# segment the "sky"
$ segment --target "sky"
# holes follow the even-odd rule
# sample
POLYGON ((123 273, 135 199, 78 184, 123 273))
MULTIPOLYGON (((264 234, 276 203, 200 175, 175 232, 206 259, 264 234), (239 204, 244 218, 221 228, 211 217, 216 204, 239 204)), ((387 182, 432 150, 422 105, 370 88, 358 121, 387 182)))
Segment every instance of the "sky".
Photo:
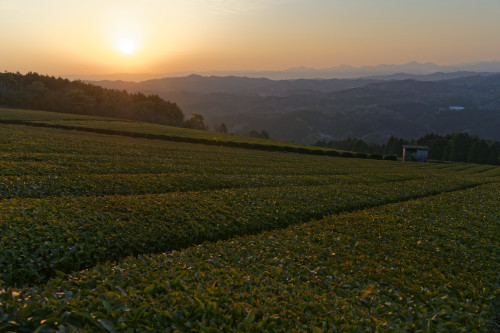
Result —
POLYGON ((139 0, 0 0, 0 70, 25 73, 29 71, 53 75, 76 74, 201 72, 215 70, 282 70, 293 67, 329 68, 341 65, 366 66, 381 64, 401 64, 413 61, 434 63, 444 65, 500 60, 500 0, 139 0))

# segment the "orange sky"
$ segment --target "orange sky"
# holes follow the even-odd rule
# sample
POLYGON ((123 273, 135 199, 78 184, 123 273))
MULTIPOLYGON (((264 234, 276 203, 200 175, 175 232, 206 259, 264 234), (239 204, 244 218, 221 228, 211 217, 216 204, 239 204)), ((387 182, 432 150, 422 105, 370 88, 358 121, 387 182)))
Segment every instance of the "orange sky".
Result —
POLYGON ((61 75, 65 74, 162 73, 187 71, 198 72, 213 70, 278 70, 299 66, 323 68, 347 64, 357 66, 385 63, 398 64, 412 61, 431 62, 443 65, 471 62, 500 60, 500 0, 251 0, 144 0, 140 1, 112 0, 48 0, 44 1, 22 0, 0 0, 0 70, 27 72, 34 71, 44 74, 61 75))

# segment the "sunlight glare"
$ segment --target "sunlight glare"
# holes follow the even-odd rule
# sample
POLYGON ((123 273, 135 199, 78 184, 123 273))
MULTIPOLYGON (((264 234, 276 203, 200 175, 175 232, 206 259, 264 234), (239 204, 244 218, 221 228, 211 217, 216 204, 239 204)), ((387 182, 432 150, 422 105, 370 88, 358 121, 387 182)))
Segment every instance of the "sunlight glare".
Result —
POLYGON ((137 46, 135 42, 132 40, 128 38, 122 38, 124 39, 120 39, 117 45, 119 52, 125 55, 130 55, 134 54, 137 50, 137 46))

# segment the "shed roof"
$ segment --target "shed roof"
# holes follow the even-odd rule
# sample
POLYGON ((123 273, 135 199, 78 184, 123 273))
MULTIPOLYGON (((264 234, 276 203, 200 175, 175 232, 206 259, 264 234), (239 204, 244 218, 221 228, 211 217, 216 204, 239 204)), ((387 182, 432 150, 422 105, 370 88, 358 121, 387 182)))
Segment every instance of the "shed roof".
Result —
POLYGON ((416 145, 403 145, 403 148, 406 149, 410 149, 425 150, 429 150, 429 147, 428 146, 416 145))

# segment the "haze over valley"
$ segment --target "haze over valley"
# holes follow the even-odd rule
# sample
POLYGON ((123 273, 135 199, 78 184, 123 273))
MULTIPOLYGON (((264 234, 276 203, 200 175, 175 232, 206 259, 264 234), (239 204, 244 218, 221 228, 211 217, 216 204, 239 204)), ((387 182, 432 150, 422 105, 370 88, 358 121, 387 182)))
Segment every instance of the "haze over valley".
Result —
MULTIPOLYGON (((409 73, 396 73, 392 75, 353 79, 314 79, 274 80, 263 78, 204 76, 197 75, 149 80, 140 82, 110 81, 98 81, 92 82, 104 87, 158 95, 166 99, 175 101, 187 113, 201 114, 213 130, 224 122, 230 132, 244 135, 253 130, 266 130, 273 139, 311 144, 321 140, 359 138, 369 142, 384 143, 391 135, 412 140, 428 133, 444 134, 463 132, 500 141, 500 74, 484 72, 480 73, 467 71, 425 74, 412 74, 410 68, 405 68, 409 73)), ((486 70, 487 65, 481 67, 486 70)))
POLYGON ((141 73, 75 74, 64 74, 61 76, 71 79, 78 79, 91 81, 114 80, 138 82, 153 79, 180 77, 192 75, 211 76, 233 76, 253 78, 266 78, 274 80, 315 79, 324 79, 371 78, 390 79, 413 78, 427 80, 442 79, 447 78, 460 77, 482 73, 500 72, 500 61, 480 62, 446 65, 439 65, 432 63, 422 63, 415 61, 402 64, 383 64, 367 66, 362 66, 342 65, 326 68, 315 68, 303 66, 295 67, 282 70, 222 70, 200 71, 195 72, 191 71, 155 74, 151 73, 141 73))

